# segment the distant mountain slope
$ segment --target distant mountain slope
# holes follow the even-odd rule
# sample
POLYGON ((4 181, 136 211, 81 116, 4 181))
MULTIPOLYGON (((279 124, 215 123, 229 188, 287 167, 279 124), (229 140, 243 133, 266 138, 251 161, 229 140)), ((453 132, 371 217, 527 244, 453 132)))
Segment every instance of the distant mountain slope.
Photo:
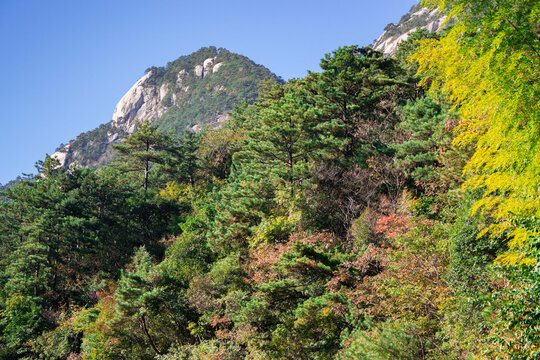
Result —
POLYGON ((400 42, 406 40, 410 34, 420 27, 434 33, 440 29, 445 19, 444 15, 439 13, 437 9, 431 10, 419 4, 413 6, 407 14, 403 15, 398 24, 391 23, 386 26, 383 33, 377 40, 373 46, 376 49, 382 51, 386 55, 390 56, 394 55, 400 42))
POLYGON ((4 185, 0 184, 0 203, 8 200, 6 199, 3 195, 2 197, 2 192, 7 191, 7 190, 15 187, 21 182, 22 178, 20 176, 13 180, 9 181, 8 183, 4 185))
POLYGON ((228 113, 237 104, 245 99, 250 103, 254 101, 258 94, 258 85, 264 78, 276 82, 283 81, 263 66, 256 64, 247 57, 214 47, 206 47, 169 63, 164 67, 150 67, 145 73, 120 100, 115 109, 111 121, 101 125, 96 129, 83 133, 66 145, 61 145, 53 155, 64 167, 76 162, 85 167, 98 167, 110 162, 113 152, 111 145, 117 143, 135 130, 138 121, 149 119, 164 130, 175 130, 180 136, 186 129, 198 130, 207 125, 216 126, 228 119, 228 113))

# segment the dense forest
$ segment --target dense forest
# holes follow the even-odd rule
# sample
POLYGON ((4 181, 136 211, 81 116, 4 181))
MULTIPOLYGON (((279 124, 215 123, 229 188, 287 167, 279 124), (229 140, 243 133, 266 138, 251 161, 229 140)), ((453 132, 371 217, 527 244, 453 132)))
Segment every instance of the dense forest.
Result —
POLYGON ((437 6, 452 19, 452 25, 436 35, 419 30, 402 43, 395 57, 386 57, 369 47, 343 46, 323 57, 319 71, 283 84, 262 82, 256 103, 237 105, 224 127, 185 133, 180 139, 147 121, 139 123, 136 131, 115 147, 116 155, 111 164, 98 170, 74 166, 62 167, 50 156, 37 164, 39 175, 22 179, 18 185, 4 189, 0 212, 0 359, 162 359, 540 359, 540 169, 539 140, 540 3, 535 0, 426 0, 426 5, 437 6))

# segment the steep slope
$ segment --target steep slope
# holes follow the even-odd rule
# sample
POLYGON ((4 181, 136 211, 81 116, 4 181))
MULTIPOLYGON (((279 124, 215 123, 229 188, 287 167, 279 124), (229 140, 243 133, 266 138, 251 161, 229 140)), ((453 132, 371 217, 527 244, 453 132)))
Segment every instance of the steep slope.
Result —
POLYGON ((439 13, 437 9, 432 10, 422 6, 420 3, 412 7, 407 14, 403 15, 398 24, 391 23, 386 26, 382 35, 377 40, 373 46, 377 50, 383 51, 385 55, 390 56, 394 55, 400 42, 406 40, 410 34, 420 27, 431 32, 435 32, 440 30, 446 17, 439 13))
POLYGON ((276 82, 283 81, 263 66, 256 64, 247 57, 233 53, 221 48, 207 47, 168 63, 166 67, 150 67, 145 73, 120 100, 115 109, 111 121, 93 130, 81 134, 67 145, 61 145, 53 155, 59 160, 61 165, 66 166, 76 162, 82 166, 97 167, 109 163, 113 155, 111 144, 117 143, 135 130, 137 122, 148 119, 164 130, 173 130, 180 136, 187 129, 197 131, 206 125, 217 126, 228 119, 228 112, 244 99, 249 103, 253 102, 258 94, 258 85, 264 78, 276 82))

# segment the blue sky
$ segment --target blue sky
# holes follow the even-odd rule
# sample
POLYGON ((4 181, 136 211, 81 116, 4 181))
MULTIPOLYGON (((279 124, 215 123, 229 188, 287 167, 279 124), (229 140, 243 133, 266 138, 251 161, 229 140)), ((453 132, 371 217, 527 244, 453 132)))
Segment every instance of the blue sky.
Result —
POLYGON ((2 71, 0 85, 0 153, 4 155, 0 165, 0 183, 5 183, 23 172, 33 172, 35 162, 54 152, 60 143, 66 143, 78 135, 110 120, 116 103, 148 67, 164 65, 182 55, 186 55, 204 46, 215 45, 247 56, 285 79, 304 77, 308 70, 317 71, 319 62, 323 55, 343 45, 368 45, 381 34, 387 23, 398 21, 417 0, 337 0, 331 1, 305 0, 207 0, 203 1, 165 0, 141 1, 106 0, 81 1, 65 0, 0 0, 0 67, 2 71))

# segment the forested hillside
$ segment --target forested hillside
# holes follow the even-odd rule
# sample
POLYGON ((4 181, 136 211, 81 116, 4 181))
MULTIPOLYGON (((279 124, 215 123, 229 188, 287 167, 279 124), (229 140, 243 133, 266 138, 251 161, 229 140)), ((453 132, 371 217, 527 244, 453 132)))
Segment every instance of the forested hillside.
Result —
POLYGON ((0 359, 342 359, 540 359, 540 202, 539 43, 540 3, 530 0, 501 0, 485 2, 462 0, 427 0, 453 19, 453 26, 440 35, 418 30, 401 44, 394 58, 368 47, 343 46, 323 56, 319 71, 283 84, 264 83, 254 104, 240 103, 222 127, 187 133, 180 141, 147 120, 138 123, 136 131, 114 147, 116 158, 102 169, 58 167, 58 160, 49 157, 37 164, 39 175, 5 191, 6 202, 0 204, 0 359))
POLYGON ((228 113, 240 102, 245 101, 250 104, 256 100, 260 83, 265 80, 278 83, 284 83, 281 79, 264 67, 255 63, 246 57, 221 48, 211 47, 204 47, 189 55, 182 56, 163 67, 149 67, 145 73, 122 98, 116 106, 111 120, 92 130, 82 133, 66 145, 61 145, 52 156, 58 159, 61 166, 68 166, 76 162, 79 166, 97 168, 110 163, 114 155, 112 147, 134 131, 139 121, 149 120, 165 131, 174 131, 176 137, 181 138, 185 131, 198 131, 207 126, 217 127, 228 119, 228 113))

